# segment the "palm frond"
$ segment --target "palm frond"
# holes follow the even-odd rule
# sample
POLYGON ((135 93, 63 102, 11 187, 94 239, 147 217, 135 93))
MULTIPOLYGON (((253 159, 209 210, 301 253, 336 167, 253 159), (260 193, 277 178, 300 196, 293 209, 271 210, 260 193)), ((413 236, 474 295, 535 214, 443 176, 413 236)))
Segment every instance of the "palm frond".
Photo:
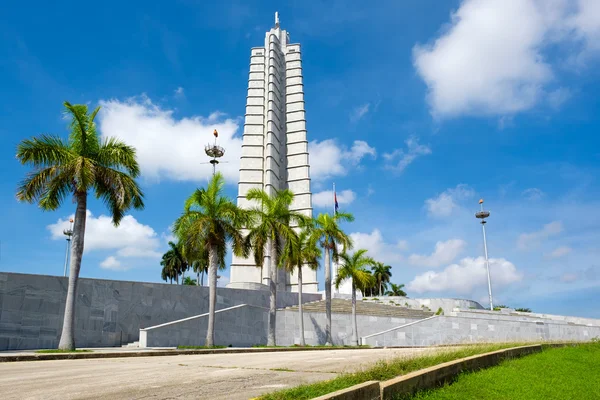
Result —
POLYGON ((17 151, 16 158, 23 164, 30 164, 37 168, 53 166, 61 166, 69 163, 75 158, 75 154, 71 148, 58 137, 49 135, 40 135, 39 137, 23 140, 17 147, 17 151))
POLYGON ((136 157, 136 152, 135 148, 124 143, 116 138, 108 138, 101 145, 96 156, 97 163, 105 167, 120 169, 125 169, 132 178, 138 177, 140 173, 140 169, 136 157))

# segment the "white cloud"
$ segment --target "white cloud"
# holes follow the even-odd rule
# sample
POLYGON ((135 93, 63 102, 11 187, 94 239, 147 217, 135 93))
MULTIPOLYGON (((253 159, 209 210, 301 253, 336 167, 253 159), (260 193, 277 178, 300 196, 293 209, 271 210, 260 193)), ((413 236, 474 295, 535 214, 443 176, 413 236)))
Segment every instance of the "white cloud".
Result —
POLYGON ((396 246, 399 250, 404 251, 408 250, 409 246, 407 241, 405 240, 399 240, 396 244, 396 246))
POLYGON ((405 140, 406 149, 396 149, 389 153, 384 153, 383 157, 389 163, 385 166, 390 169, 393 169, 400 173, 404 171, 404 169, 418 158, 418 157, 431 154, 432 152, 429 146, 419 144, 417 137, 413 136, 405 140))
POLYGON ((355 108, 352 112, 350 116, 350 120, 354 123, 357 122, 369 112, 370 104, 371 103, 367 103, 355 108))
MULTIPOLYGON (((314 207, 328 207, 332 209, 334 204, 333 194, 333 190, 329 190, 313 194, 312 198, 312 202, 314 207)), ((337 193, 337 198, 339 206, 351 204, 355 200, 356 196, 355 192, 351 190, 344 190, 337 193)))
MULTIPOLYGON (((217 287, 226 287, 226 285, 230 283, 230 278, 227 276, 221 276, 221 277, 217 279, 217 287)), ((208 282, 208 278, 206 281, 208 282)))
POLYGON ((444 242, 438 241, 432 254, 428 255, 413 254, 409 256, 408 260, 410 264, 418 266, 429 267, 438 267, 451 262, 464 251, 467 243, 463 240, 459 239, 452 239, 444 242))
MULTIPOLYGON (((480 114, 496 115, 511 114, 529 109, 540 102, 548 91, 548 85, 556 79, 552 67, 544 50, 554 44, 568 44, 557 51, 565 51, 578 64, 600 48, 600 7, 597 0, 526 0, 516 1, 464 0, 456 12, 452 13, 450 26, 429 45, 416 45, 413 50, 415 68, 428 87, 428 101, 434 115, 440 117, 480 114)), ((565 92, 559 92, 549 99, 552 106, 565 99, 565 92)))
POLYGON ((570 253, 573 250, 569 247, 565 246, 560 246, 547 255, 547 257, 554 258, 559 258, 564 256, 570 253))
POLYGON ((473 197, 475 193, 474 190, 465 184, 460 184, 453 188, 448 189, 434 198, 428 199, 424 202, 429 216, 436 217, 447 217, 453 214, 453 212, 460 208, 458 203, 466 199, 473 197))
MULTIPOLYGON (((471 294, 477 288, 485 288, 487 291, 487 275, 484 256, 476 258, 464 258, 457 264, 453 264, 447 267, 442 272, 429 271, 417 276, 407 285, 407 289, 416 293, 449 291, 457 293, 461 295, 471 294)), ((490 271, 493 287, 498 288, 522 280, 523 276, 512 263, 502 258, 495 259, 493 258, 489 260, 490 264, 490 271)))
POLYGON ((116 258, 114 256, 110 256, 100 263, 100 267, 104 269, 112 270, 117 271, 125 271, 131 268, 124 266, 123 266, 121 262, 116 258))
POLYGON ((183 87, 178 87, 174 92, 174 97, 176 98, 180 98, 180 99, 185 97, 185 92, 183 87))
POLYGON ((522 196, 526 198, 527 200, 534 201, 541 200, 545 195, 545 193, 541 190, 537 188, 528 188, 522 192, 522 196))
POLYGON ((204 152, 205 146, 214 141, 213 132, 215 128, 219 133, 218 145, 225 147, 225 156, 221 159, 228 162, 219 164, 218 168, 230 184, 238 181, 242 139, 236 135, 238 124, 236 120, 224 117, 222 113, 216 112, 207 117, 196 116, 188 118, 175 119, 173 110, 166 109, 154 104, 147 96, 143 95, 123 101, 115 100, 104 100, 99 102, 102 108, 99 118, 99 127, 103 137, 117 137, 136 148, 138 160, 144 177, 158 180, 162 178, 180 181, 200 181, 208 179, 212 174, 212 165, 201 163, 210 161, 204 152))
POLYGON ((328 139, 323 141, 313 141, 309 143, 310 165, 310 177, 316 180, 321 180, 336 176, 343 176, 347 174, 350 168, 358 166, 366 155, 376 159, 376 151, 374 147, 369 146, 367 142, 358 140, 354 142, 350 149, 338 145, 334 139, 328 139))
MULTIPOLYGON (((87 215, 84 248, 84 253, 99 251, 115 251, 115 255, 110 256, 101 263, 102 268, 117 270, 125 270, 130 267, 122 267, 119 258, 133 258, 156 259, 161 257, 159 250, 161 243, 158 235, 150 226, 139 223, 132 215, 125 215, 118 227, 113 226, 111 217, 104 215, 96 217, 88 210, 87 215)), ((53 240, 59 240, 64 239, 63 230, 69 228, 70 224, 69 219, 75 217, 72 215, 47 226, 53 240)))
POLYGON ((524 233, 520 235, 517 241, 517 247, 521 250, 525 250, 530 249, 536 247, 540 245, 542 241, 550 237, 555 236, 561 233, 563 229, 561 221, 555 221, 545 225, 540 231, 528 233, 524 233))
POLYGON ((401 253, 403 246, 406 246, 406 242, 402 241, 397 242, 397 244, 386 243, 379 229, 375 229, 370 233, 365 233, 359 232, 351 233, 350 236, 354 244, 354 249, 364 249, 368 250, 368 255, 374 258, 375 260, 387 263, 393 266, 394 263, 398 263, 404 260, 404 258, 401 253))

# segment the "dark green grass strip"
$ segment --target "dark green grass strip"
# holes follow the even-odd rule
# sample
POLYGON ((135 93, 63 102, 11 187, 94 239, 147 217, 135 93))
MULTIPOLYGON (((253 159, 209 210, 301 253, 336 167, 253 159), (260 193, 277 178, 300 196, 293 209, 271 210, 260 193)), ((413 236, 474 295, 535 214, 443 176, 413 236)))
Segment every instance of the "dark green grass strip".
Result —
POLYGON ((554 348, 546 348, 543 352, 512 360, 508 360, 495 367, 477 372, 463 374, 453 383, 436 390, 420 393, 411 398, 415 400, 473 400, 477 399, 496 400, 521 399, 534 400, 561 400, 572 399, 577 400, 600 399, 600 343, 596 342, 572 347, 554 348))
POLYGON ((343 374, 331 380, 305 385, 268 394, 259 397, 260 400, 295 400, 310 399, 358 384, 372 380, 383 381, 414 371, 442 363, 474 355, 522 345, 522 343, 512 343, 510 344, 497 344, 479 345, 456 348, 449 348, 437 353, 414 358, 400 358, 389 361, 380 361, 359 372, 343 374))

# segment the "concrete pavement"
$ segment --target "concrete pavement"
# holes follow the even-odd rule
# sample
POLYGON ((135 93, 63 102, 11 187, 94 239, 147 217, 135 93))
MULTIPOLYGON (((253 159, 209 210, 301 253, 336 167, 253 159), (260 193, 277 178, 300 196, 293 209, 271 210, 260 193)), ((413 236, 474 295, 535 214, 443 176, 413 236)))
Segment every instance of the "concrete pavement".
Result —
POLYGON ((444 350, 431 348, 406 349, 362 349, 263 353, 183 355, 164 357, 145 357, 79 360, 58 360, 4 363, 0 364, 0 391, 2 399, 139 399, 246 399, 276 390, 333 378, 340 373, 356 371, 379 360, 403 357, 413 357, 421 354, 444 350))

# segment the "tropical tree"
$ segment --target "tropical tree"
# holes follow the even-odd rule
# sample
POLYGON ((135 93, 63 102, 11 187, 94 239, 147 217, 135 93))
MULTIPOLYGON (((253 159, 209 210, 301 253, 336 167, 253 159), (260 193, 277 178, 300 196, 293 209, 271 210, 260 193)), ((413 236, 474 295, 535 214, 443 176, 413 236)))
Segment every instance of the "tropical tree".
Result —
POLYGON ((258 205, 248 210, 252 221, 249 232, 246 238, 246 246, 251 247, 254 254, 254 258, 256 266, 262 266, 266 257, 268 261, 267 265, 269 276, 270 303, 269 316, 268 346, 276 346, 276 304, 278 268, 280 264, 280 259, 285 243, 289 240, 293 240, 295 235, 293 226, 303 226, 307 224, 309 219, 301 213, 290 210, 294 195, 289 189, 279 191, 277 190, 271 195, 260 189, 250 189, 246 195, 246 200, 255 201, 258 205))
POLYGON ((60 349, 71 350, 75 348, 74 327, 76 293, 84 246, 88 194, 92 192, 106 204, 112 216, 113 225, 117 226, 129 208, 143 209, 143 194, 135 179, 140 173, 134 148, 115 138, 109 138, 101 141, 94 121, 100 106, 89 113, 87 105, 75 105, 65 102, 65 113, 70 119, 70 134, 67 142, 58 136, 44 135, 24 140, 18 146, 16 156, 22 164, 29 165, 34 168, 19 185, 17 193, 17 200, 31 203, 38 202, 41 209, 46 211, 58 209, 66 198, 71 196, 76 204, 71 253, 71 264, 62 333, 59 344, 60 349))
MULTIPOLYGON (((163 270, 167 269, 166 270, 166 276, 174 276, 177 284, 179 284, 179 276, 184 275, 184 271, 188 268, 186 259, 184 258, 180 244, 169 241, 168 245, 171 246, 169 250, 163 254, 162 259, 160 264, 163 266, 163 270)), ((184 276, 182 276, 182 284, 183 282, 184 276)))
POLYGON ((306 346, 304 331, 304 327, 302 303, 302 268, 305 267, 315 270, 319 267, 318 260, 320 256, 320 251, 314 242, 310 242, 311 226, 309 224, 297 234, 288 239, 285 245, 282 256, 282 261, 287 271, 293 272, 297 270, 298 278, 298 297, 300 329, 300 346, 306 346))
MULTIPOLYGON (((161 273, 161 278, 166 282, 170 282, 172 285, 173 279, 177 278, 178 274, 176 270, 172 269, 170 265, 163 264, 163 261, 161 261, 161 265, 163 265, 163 267, 161 273)), ((164 259, 164 254, 163 257, 164 259)))
POLYGON ((198 285, 200 286, 204 286, 203 281, 204 283, 204 275, 208 273, 208 258, 207 256, 205 261, 204 259, 198 260, 194 260, 192 264, 192 268, 195 273, 197 274, 197 278, 196 280, 198 285))
POLYGON ((197 286, 197 282, 196 279, 194 279, 189 276, 184 278, 182 284, 185 285, 190 285, 197 286))
POLYGON ((406 286, 403 284, 397 284, 391 283, 390 288, 386 293, 387 296, 396 296, 407 297, 407 293, 402 289, 406 286))
POLYGON ((371 269, 372 273, 375 279, 375 283, 378 289, 378 295, 381 296, 383 295, 387 285, 390 281, 392 275, 391 270, 392 267, 381 262, 377 262, 371 269))
POLYGON ((225 257, 228 243, 232 244, 233 251, 237 256, 248 257, 248 250, 244 246, 244 239, 240 230, 248 221, 246 212, 238 207, 228 198, 223 195, 224 179, 220 173, 216 173, 209 182, 206 188, 197 189, 186 201, 183 214, 177 219, 174 225, 174 232, 184 246, 195 247, 204 247, 208 254, 209 262, 209 314, 206 341, 206 347, 214 347, 214 329, 216 298, 217 268, 225 268, 225 257))
POLYGON ((372 258, 366 255, 367 250, 361 249, 350 255, 343 253, 338 256, 342 263, 338 268, 338 274, 335 283, 336 288, 339 288, 340 284, 347 279, 351 279, 352 283, 352 305, 353 333, 352 339, 353 345, 358 346, 358 338, 356 312, 356 289, 362 290, 373 284, 374 276, 368 271, 367 267, 377 264, 372 258))
POLYGON ((339 223, 343 221, 352 222, 354 218, 351 213, 337 212, 332 216, 328 214, 319 214, 314 221, 314 228, 312 232, 310 240, 314 243, 319 243, 324 250, 325 282, 326 306, 326 345, 332 345, 331 328, 331 260, 338 261, 338 247, 341 246, 343 254, 352 247, 352 239, 340 229, 339 223))

